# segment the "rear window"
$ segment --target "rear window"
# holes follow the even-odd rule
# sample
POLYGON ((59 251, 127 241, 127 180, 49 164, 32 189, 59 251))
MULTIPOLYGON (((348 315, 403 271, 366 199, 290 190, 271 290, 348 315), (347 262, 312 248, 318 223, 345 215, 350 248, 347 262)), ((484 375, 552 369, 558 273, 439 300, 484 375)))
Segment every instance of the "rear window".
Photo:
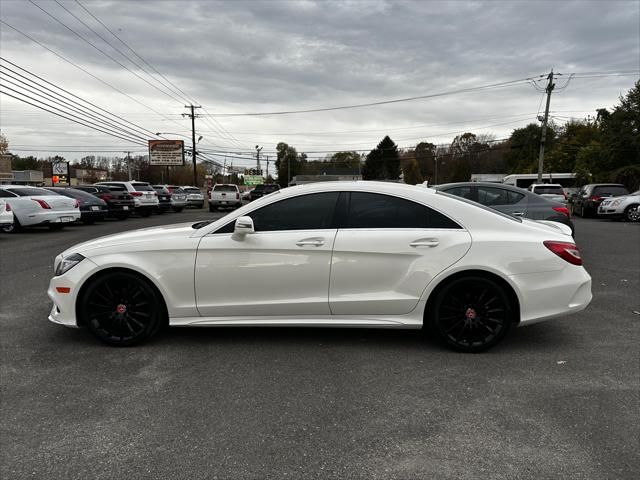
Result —
POLYGON ((551 194, 564 195, 564 191, 562 187, 560 186, 537 186, 535 187, 534 188, 534 193, 539 194, 551 194))
POLYGON ((123 186, 113 185, 109 185, 108 187, 104 187, 103 186, 104 190, 114 192, 126 192, 127 190, 123 186))
POLYGON ((215 185, 213 190, 217 192, 237 192, 237 186, 233 185, 215 185))
POLYGON ((263 190, 265 189, 265 185, 264 184, 260 184, 255 186, 254 191, 258 192, 263 190))
POLYGON ((172 187, 174 188, 170 188, 171 192, 175 194, 176 193, 185 193, 185 191, 180 187, 172 187))
POLYGON ((198 188, 190 187, 186 187, 188 188, 184 188, 184 191, 188 193, 201 193, 201 192, 198 188))
POLYGON ((43 189, 37 188, 21 187, 16 188, 11 188, 7 189, 7 190, 16 194, 20 196, 34 196, 51 195, 56 193, 43 189))
POLYGON ((136 191, 154 191, 154 190, 149 184, 145 183, 133 183, 131 184, 136 191))
POLYGON ((627 195, 628 191, 624 187, 620 186, 596 186, 593 191, 593 195, 606 196, 616 196, 627 195))

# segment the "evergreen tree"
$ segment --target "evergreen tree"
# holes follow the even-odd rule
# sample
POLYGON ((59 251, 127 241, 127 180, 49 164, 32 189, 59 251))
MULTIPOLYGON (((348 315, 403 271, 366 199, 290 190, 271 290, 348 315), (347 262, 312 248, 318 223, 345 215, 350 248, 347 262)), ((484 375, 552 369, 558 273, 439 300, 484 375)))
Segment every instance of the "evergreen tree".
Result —
POLYGON ((400 175, 400 157, 397 145, 386 135, 381 142, 367 155, 362 174, 364 180, 397 180, 400 175))

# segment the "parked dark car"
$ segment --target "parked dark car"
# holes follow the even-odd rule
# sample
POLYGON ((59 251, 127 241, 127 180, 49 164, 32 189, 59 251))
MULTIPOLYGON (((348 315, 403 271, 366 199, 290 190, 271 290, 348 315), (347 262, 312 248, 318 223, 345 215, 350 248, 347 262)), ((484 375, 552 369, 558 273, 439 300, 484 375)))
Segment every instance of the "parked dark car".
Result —
POLYGON ((172 206, 172 200, 171 202, 172 193, 165 187, 161 185, 152 185, 153 189, 157 192, 159 203, 158 209, 158 213, 164 213, 170 210, 172 206))
POLYGON ((257 186, 250 192, 250 200, 252 201, 262 197, 280 189, 280 186, 277 184, 262 184, 257 186))
POLYGON ((571 198, 571 213, 583 217, 591 217, 596 216, 598 208, 604 199, 604 198, 628 195, 628 190, 621 184, 615 184, 611 183, 607 184, 604 183, 600 184, 588 184, 583 186, 578 194, 571 198))
POLYGON ((107 203, 103 200, 89 193, 69 187, 43 187, 48 190, 64 196, 78 200, 81 215, 80 217, 80 221, 85 224, 92 224, 98 221, 103 221, 106 217, 108 213, 107 203))
POLYGON ((127 218, 133 213, 134 207, 134 202, 133 198, 123 187, 113 186, 108 187, 100 185, 79 185, 72 188, 91 194, 105 201, 107 205, 108 212, 108 216, 123 220, 127 218))
POLYGON ((570 227, 573 235, 574 227, 568 208, 563 203, 552 201, 532 192, 510 185, 496 183, 474 182, 462 182, 433 186, 434 189, 471 200, 507 214, 538 220, 546 220, 560 222, 570 227))

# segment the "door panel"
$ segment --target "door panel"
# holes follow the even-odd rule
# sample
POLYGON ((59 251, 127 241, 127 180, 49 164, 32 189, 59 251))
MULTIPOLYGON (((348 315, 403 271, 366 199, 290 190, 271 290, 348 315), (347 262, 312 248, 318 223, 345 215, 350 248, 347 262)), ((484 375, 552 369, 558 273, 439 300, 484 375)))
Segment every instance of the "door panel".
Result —
POLYGON ((337 229, 258 232, 246 235, 220 234, 208 235, 201 240, 196 260, 195 277, 196 300, 199 313, 203 316, 235 316, 262 315, 266 316, 289 315, 325 315, 330 313, 328 302, 328 287, 332 247, 337 229))
POLYGON ((471 245, 470 235, 464 230, 434 229, 382 229, 378 230, 360 229, 340 229, 336 237, 332 261, 329 298, 332 315, 398 315, 408 313, 414 309, 427 285, 439 273, 463 257, 471 245))

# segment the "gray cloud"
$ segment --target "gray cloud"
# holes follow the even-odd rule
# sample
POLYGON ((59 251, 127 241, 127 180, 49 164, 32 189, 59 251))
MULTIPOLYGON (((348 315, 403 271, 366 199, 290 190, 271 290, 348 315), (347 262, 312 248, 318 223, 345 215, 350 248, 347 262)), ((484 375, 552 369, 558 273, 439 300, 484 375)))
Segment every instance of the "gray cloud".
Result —
MULTIPOLYGON (((211 112, 271 111, 343 105, 433 93, 543 74, 551 68, 565 73, 640 69, 640 6, 636 1, 490 2, 367 1, 297 2, 255 1, 217 2, 83 1, 84 5, 161 72, 211 112)), ((417 143, 410 139, 450 140, 454 135, 439 135, 476 128, 479 133, 493 132, 499 138, 528 122, 523 113, 533 122, 542 94, 526 85, 380 107, 313 114, 258 118, 235 117, 218 119, 248 148, 258 142, 271 150, 282 140, 304 149, 372 148, 388 129, 424 124, 440 126, 421 129, 390 130, 402 146, 417 143), (311 135, 331 131, 373 129, 380 132, 311 135), (513 124, 479 128, 513 120, 513 124), (286 136, 286 132, 311 134, 286 136), (262 132, 284 132, 273 136, 262 132)), ((2 1, 1 18, 165 116, 159 116, 82 73, 3 25, 0 48, 2 56, 104 107, 154 131, 188 132, 188 122, 182 117, 184 101, 171 100, 108 59, 26 1, 2 1)), ((12 144, 39 146, 80 144, 120 145, 124 142, 97 134, 1 96, 2 128, 12 144)), ((620 93, 633 86, 634 77, 609 77, 596 79, 575 79, 565 91, 553 96, 552 109, 575 112, 561 115, 581 117, 599 107, 612 107, 620 93)), ((140 75, 146 75, 52 2, 37 3, 140 75)), ((64 1, 63 5, 123 51, 127 51, 74 2, 64 1)), ((217 138, 210 121, 197 121, 206 143, 231 148, 237 143, 217 138)))

